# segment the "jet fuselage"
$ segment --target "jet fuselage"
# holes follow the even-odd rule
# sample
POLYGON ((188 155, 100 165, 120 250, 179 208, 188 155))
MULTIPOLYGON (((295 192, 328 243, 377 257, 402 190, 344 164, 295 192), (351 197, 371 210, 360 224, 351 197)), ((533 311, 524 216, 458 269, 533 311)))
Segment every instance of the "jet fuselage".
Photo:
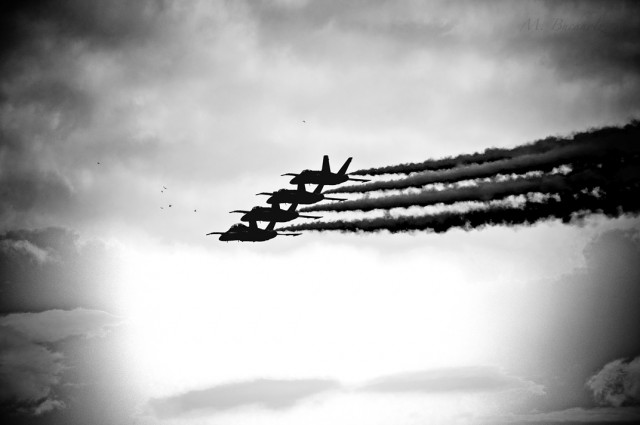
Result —
POLYGON ((270 204, 280 203, 297 204, 314 204, 325 199, 324 195, 320 193, 308 192, 300 190, 281 189, 270 196, 266 202, 270 204))
POLYGON ((220 235, 219 240, 222 241, 245 241, 260 242, 269 240, 274 238, 277 236, 277 232, 272 230, 256 229, 258 230, 251 230, 239 232, 227 232, 220 235))
POLYGON ((337 185, 345 182, 349 180, 349 176, 345 174, 328 173, 323 171, 305 170, 298 175, 291 179, 290 184, 301 184, 332 185, 337 185))
POLYGON ((240 221, 249 222, 253 221, 282 222, 287 222, 298 218, 299 214, 297 211, 292 211, 280 209, 272 208, 256 207, 242 216, 240 221))

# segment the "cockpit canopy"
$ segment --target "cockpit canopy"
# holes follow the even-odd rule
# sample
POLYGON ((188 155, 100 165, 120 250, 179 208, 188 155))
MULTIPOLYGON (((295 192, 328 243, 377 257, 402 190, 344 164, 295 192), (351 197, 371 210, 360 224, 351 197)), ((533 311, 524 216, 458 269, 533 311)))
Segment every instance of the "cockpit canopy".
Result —
POLYGON ((247 228, 245 225, 238 223, 233 225, 232 225, 229 230, 231 232, 239 232, 243 231, 247 228))

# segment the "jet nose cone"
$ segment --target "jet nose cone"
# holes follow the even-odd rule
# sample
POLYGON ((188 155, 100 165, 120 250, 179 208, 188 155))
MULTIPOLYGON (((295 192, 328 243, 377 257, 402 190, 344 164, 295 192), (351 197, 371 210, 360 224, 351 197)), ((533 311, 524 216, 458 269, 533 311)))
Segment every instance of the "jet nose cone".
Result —
POLYGON ((295 177, 290 180, 290 184, 294 184, 294 185, 299 183, 300 179, 299 180, 299 176, 297 176, 295 177))

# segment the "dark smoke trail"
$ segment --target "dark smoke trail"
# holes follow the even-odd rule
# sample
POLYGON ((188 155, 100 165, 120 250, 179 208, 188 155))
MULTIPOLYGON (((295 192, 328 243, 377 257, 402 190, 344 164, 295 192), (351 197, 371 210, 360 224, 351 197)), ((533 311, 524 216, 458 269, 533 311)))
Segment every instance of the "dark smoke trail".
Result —
POLYGON ((484 164, 490 162, 508 160, 527 155, 539 154, 559 149, 565 147, 596 143, 603 140, 625 140, 629 141, 638 140, 640 125, 639 121, 634 121, 621 128, 617 127, 608 127, 575 134, 573 137, 549 137, 530 144, 518 146, 512 149, 496 148, 490 148, 480 153, 466 154, 440 159, 432 159, 418 163, 410 163, 376 168, 362 169, 349 174, 355 175, 377 175, 395 173, 407 174, 415 172, 444 170, 471 164, 484 164))
POLYGON ((561 165, 574 164, 585 164, 589 163, 595 166, 603 156, 630 154, 640 152, 640 143, 636 142, 640 134, 634 134, 635 139, 604 138, 580 144, 565 146, 538 154, 529 154, 510 159, 496 161, 479 164, 473 164, 463 167, 437 171, 430 171, 414 174, 406 178, 368 183, 357 185, 351 185, 329 190, 324 193, 362 193, 371 191, 413 188, 435 183, 453 183, 465 180, 493 177, 499 174, 522 174, 533 171, 548 172, 561 165))
POLYGON ((462 212, 447 212, 436 214, 417 216, 383 217, 379 218, 348 221, 319 222, 294 225, 279 229, 285 231, 316 230, 316 231, 371 232, 386 230, 392 233, 414 231, 428 231, 438 233, 445 232, 453 228, 459 228, 467 230, 488 226, 503 225, 511 226, 520 225, 532 225, 538 222, 553 219, 560 219, 565 223, 570 223, 592 214, 603 214, 608 217, 618 217, 624 214, 640 214, 640 188, 637 183, 632 187, 625 188, 607 187, 597 195, 586 193, 575 194, 570 191, 559 194, 559 200, 550 197, 545 203, 526 201, 521 207, 507 206, 491 206, 485 209, 462 212))
POLYGON ((592 189, 607 184, 614 184, 625 185, 629 183, 640 181, 640 159, 631 162, 629 157, 603 159, 603 163, 598 167, 590 168, 584 167, 567 175, 547 175, 521 178, 507 181, 483 183, 476 186, 439 190, 424 190, 418 193, 404 194, 380 197, 367 197, 354 200, 327 204, 318 204, 302 209, 302 211, 369 211, 377 209, 406 208, 414 206, 427 206, 439 204, 452 204, 457 202, 474 201, 489 201, 501 199, 510 196, 534 192, 541 193, 555 193, 569 190, 576 192, 585 189, 592 189))

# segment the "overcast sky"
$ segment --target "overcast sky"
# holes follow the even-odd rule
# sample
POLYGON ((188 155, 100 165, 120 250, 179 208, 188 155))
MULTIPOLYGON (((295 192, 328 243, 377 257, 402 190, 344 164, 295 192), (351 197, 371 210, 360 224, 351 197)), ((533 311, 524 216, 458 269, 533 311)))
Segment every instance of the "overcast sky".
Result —
POLYGON ((453 230, 446 233, 372 234, 309 233, 259 244, 223 244, 205 233, 226 230, 238 217, 227 213, 263 203, 255 194, 288 186, 284 173, 319 168, 326 153, 335 169, 352 156, 351 170, 410 162, 526 143, 609 125, 623 125, 640 115, 640 12, 634 2, 346 1, 99 1, 9 1, 0 9, 0 410, 13 423, 265 424, 332 423, 356 424, 621 422, 640 419, 640 339, 635 334, 640 317, 639 220, 628 215, 612 220, 597 215, 572 225, 552 221, 524 227, 453 230))

